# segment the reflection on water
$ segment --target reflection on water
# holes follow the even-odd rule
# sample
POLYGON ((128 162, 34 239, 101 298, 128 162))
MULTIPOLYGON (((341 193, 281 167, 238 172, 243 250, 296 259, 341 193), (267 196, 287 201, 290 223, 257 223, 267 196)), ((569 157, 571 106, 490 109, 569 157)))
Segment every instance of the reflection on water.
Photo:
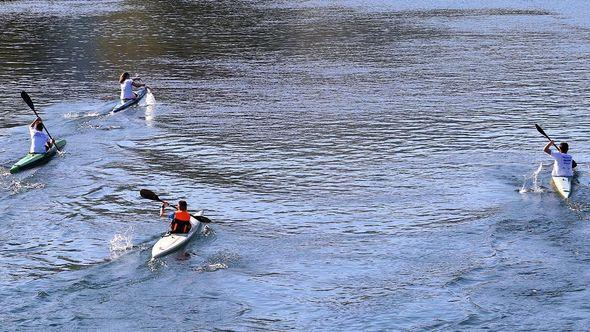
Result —
POLYGON ((240 2, 11 1, 0 4, 0 136, 0 202, 4 231, 0 236, 0 292, 9 310, 0 319, 8 329, 38 329, 45 326, 109 329, 350 330, 495 329, 585 329, 588 289, 580 274, 587 270, 587 208, 589 200, 584 178, 590 124, 584 93, 587 83, 587 8, 574 1, 567 5, 528 1, 407 3, 322 1, 240 2), (169 222, 158 216, 159 204, 139 198, 141 188, 151 189, 169 200, 186 199, 191 210, 206 209, 215 236, 201 236, 186 248, 187 255, 148 263, 150 249, 169 222), (548 158, 541 152, 546 140, 533 127, 538 122, 558 140, 568 140, 582 168, 581 181, 568 203, 553 195, 536 193, 549 187, 548 158), (35 117, 19 96, 23 89, 29 93, 52 135, 69 141, 64 154, 42 167, 13 176, 6 170, 26 152, 29 142, 26 126, 35 117), (119 93, 118 75, 123 71, 136 72, 153 91, 144 105, 108 114, 119 93))

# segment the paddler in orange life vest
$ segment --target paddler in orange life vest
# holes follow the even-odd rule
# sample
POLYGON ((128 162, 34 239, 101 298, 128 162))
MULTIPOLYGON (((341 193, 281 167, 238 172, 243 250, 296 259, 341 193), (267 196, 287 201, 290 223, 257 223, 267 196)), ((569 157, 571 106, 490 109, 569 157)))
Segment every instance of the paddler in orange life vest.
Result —
MULTIPOLYGON (((183 200, 178 201, 177 211, 168 213, 168 218, 172 220, 170 233, 187 233, 191 230, 190 215, 187 209, 187 202, 183 200)), ((164 201, 161 207, 160 211, 160 215, 162 218, 165 214, 165 208, 170 205, 168 202, 164 201)))

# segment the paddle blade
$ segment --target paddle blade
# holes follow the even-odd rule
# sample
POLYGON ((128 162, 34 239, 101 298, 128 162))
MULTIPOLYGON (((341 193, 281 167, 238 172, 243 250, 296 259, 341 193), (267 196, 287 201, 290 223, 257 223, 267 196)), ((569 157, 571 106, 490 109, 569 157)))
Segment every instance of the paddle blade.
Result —
POLYGON ((203 223, 209 223, 213 222, 208 218, 203 216, 197 216, 193 215, 194 218, 203 223))
POLYGON ((29 95, 24 91, 21 92, 21 97, 33 111, 35 110, 34 105, 29 95))
POLYGON ((549 137, 544 131, 538 124, 535 124, 535 126, 538 132, 540 133, 548 139, 551 140, 549 137))
POLYGON ((148 199, 157 201, 161 201, 161 199, 153 192, 149 190, 145 189, 141 189, 140 192, 141 197, 148 199))

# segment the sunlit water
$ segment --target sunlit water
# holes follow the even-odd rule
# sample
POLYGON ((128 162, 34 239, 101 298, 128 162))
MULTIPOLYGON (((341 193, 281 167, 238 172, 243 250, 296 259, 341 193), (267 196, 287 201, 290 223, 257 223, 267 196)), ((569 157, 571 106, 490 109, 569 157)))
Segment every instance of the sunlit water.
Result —
POLYGON ((590 24, 586 2, 506 1, 417 2, 400 5, 394 1, 343 1, 157 2, 97 1, 13 1, 0 3, 0 139, 0 202, 3 231, 0 235, 0 327, 9 330, 148 330, 588 330, 590 326, 588 299, 590 190, 586 177, 590 128, 586 93, 589 77, 590 24), (149 188, 169 200, 187 199, 191 210, 202 209, 214 222, 183 251, 150 262, 151 247, 167 229, 167 220, 158 217, 158 203, 140 198, 141 188, 149 188), (29 93, 52 135, 68 140, 64 152, 42 167, 14 175, 7 171, 29 148, 27 126, 35 117, 19 96, 23 89, 29 93), (537 122, 556 140, 567 140, 580 167, 571 199, 561 200, 550 187, 550 159, 541 151, 546 141, 534 128, 537 122), (109 113, 119 93, 117 79, 123 70, 139 76, 151 89, 154 100, 114 115, 109 113))

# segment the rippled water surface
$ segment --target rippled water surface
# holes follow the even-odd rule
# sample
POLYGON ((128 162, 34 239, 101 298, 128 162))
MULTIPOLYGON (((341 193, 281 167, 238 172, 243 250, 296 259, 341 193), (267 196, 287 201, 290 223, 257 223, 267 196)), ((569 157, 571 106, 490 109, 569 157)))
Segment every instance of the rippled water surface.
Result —
POLYGON ((587 89, 590 74, 590 13, 584 1, 557 3, 546 1, 418 1, 410 5, 387 1, 5 1, 0 4, 0 198, 2 230, 0 234, 0 327, 9 330, 289 330, 590 330, 589 288, 590 182, 587 178, 590 140, 587 89), (181 252, 150 262, 151 247, 167 229, 166 220, 158 217, 158 204, 138 196, 145 187, 170 200, 187 199, 191 210, 203 209, 213 223, 181 252), (35 117, 19 95, 23 89, 29 93, 52 135, 68 140, 64 152, 42 167, 12 175, 7 170, 29 149, 27 126, 35 117), (549 187, 551 160, 541 152, 546 140, 533 128, 536 122, 558 141, 567 140, 580 167, 572 198, 564 202, 549 187), (132 108, 113 115, 108 112, 118 97, 118 74, 127 70, 150 86, 157 104, 132 108))

